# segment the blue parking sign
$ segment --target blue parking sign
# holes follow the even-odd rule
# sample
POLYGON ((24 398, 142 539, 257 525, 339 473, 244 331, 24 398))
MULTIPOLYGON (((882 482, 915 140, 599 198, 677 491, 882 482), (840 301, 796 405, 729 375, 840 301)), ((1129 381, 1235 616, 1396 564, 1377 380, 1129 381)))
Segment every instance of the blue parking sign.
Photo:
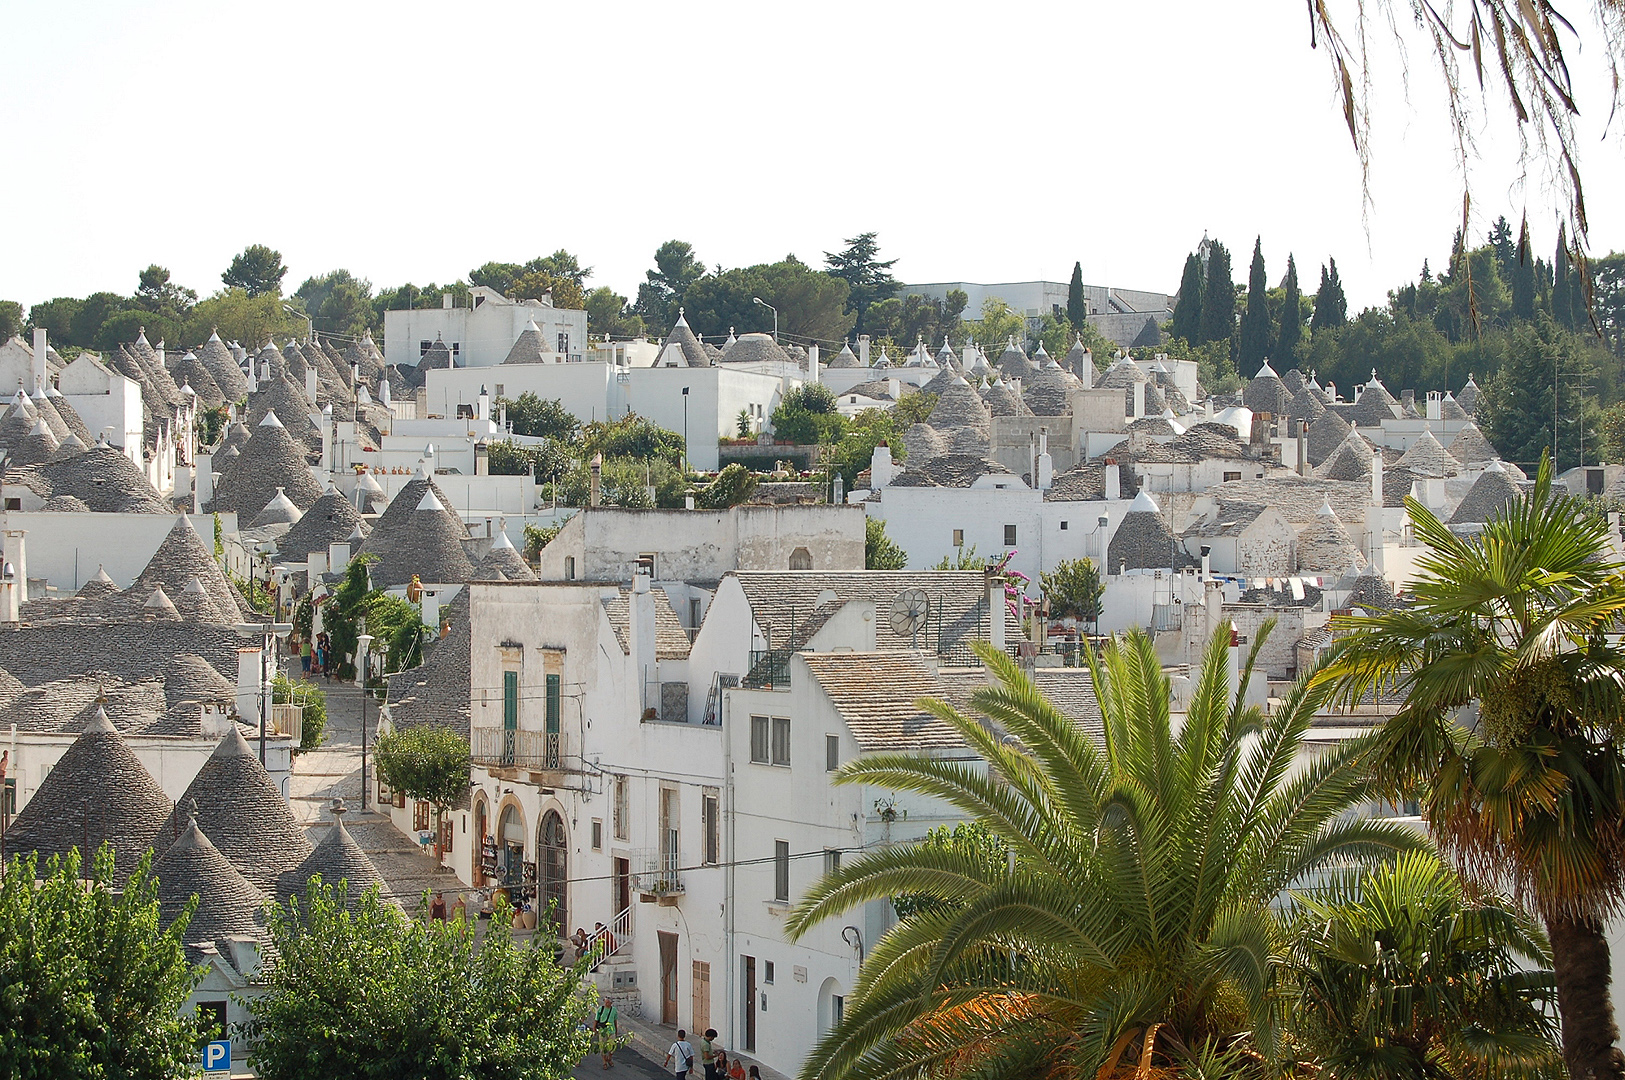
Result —
POLYGON ((203 1048, 202 1057, 202 1066, 205 1073, 224 1073, 229 1075, 231 1067, 231 1043, 227 1040, 220 1040, 206 1043, 203 1048))

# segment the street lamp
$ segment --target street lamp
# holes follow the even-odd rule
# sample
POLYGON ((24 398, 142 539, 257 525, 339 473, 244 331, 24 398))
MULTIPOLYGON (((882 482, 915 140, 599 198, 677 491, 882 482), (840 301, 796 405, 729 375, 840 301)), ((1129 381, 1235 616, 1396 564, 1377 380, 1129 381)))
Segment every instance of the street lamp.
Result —
POLYGON ((362 795, 361 808, 365 812, 368 802, 368 788, 366 763, 367 743, 367 680, 370 646, 374 638, 370 635, 363 633, 357 637, 357 664, 362 692, 361 705, 361 777, 362 795))
POLYGON ((308 329, 306 343, 309 344, 313 342, 314 333, 313 324, 313 320, 310 315, 295 308, 288 304, 284 303, 281 306, 286 312, 302 319, 307 322, 308 329))
POLYGON ((259 639, 261 643, 261 665, 259 695, 259 758, 263 768, 266 764, 266 749, 267 727, 270 693, 269 659, 275 642, 285 640, 294 629, 293 623, 237 623, 234 628, 239 637, 250 640, 259 639))
POLYGON ((764 307, 768 309, 773 313, 774 323, 774 327, 773 336, 776 344, 779 340, 778 323, 778 313, 776 308, 759 297, 753 297, 753 303, 764 307))

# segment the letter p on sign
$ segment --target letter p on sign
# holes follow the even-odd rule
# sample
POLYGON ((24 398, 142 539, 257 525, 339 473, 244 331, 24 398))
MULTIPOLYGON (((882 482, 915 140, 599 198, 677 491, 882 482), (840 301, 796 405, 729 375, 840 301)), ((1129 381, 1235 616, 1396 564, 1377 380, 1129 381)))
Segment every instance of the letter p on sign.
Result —
POLYGON ((207 1074, 218 1073, 222 1075, 228 1075, 231 1067, 231 1043, 225 1040, 208 1042, 204 1045, 202 1057, 203 1070, 207 1074))

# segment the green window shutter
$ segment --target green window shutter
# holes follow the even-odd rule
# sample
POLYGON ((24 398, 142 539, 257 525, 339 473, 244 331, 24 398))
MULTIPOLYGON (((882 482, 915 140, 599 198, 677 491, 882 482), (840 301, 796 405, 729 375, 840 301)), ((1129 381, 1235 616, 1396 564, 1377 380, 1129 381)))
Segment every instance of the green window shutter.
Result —
POLYGON ((504 671, 503 676, 503 721, 504 729, 512 731, 517 729, 519 699, 518 688, 518 673, 513 671, 504 671))
POLYGON ((550 734, 558 734, 560 730, 561 704, 561 677, 556 674, 548 674, 546 678, 546 731, 550 734))

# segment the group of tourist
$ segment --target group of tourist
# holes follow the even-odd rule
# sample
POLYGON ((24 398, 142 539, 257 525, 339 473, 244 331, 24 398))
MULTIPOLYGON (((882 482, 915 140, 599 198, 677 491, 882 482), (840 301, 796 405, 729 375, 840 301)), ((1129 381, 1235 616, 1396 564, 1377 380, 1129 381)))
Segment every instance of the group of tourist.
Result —
POLYGON ((301 664, 304 677, 308 679, 315 675, 325 676, 331 682, 331 639, 325 631, 316 635, 314 641, 309 638, 304 639, 300 646, 301 664))

